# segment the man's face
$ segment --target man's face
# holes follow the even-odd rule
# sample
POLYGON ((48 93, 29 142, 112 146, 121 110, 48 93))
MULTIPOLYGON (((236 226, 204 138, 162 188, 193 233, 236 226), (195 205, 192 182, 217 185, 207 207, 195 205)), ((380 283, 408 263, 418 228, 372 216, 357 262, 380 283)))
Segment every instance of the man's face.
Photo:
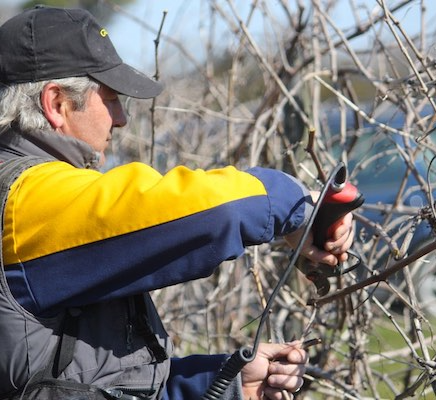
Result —
POLYGON ((101 166, 105 161, 105 157, 104 152, 108 146, 110 139, 111 141, 113 127, 123 127, 126 123, 126 117, 116 92, 102 84, 98 91, 90 91, 84 109, 79 111, 69 107, 66 113, 65 124, 62 130, 63 134, 77 138, 87 143, 96 151, 100 153, 101 157, 101 166))

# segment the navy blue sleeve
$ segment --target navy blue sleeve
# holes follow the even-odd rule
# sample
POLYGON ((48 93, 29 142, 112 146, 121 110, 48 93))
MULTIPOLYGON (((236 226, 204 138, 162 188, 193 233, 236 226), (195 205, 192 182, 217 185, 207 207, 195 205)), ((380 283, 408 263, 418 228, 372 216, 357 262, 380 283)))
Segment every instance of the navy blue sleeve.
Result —
MULTIPOLYGON (((168 381, 163 399, 166 400, 199 400, 212 383, 216 375, 228 357, 228 355, 222 354, 218 355, 194 355, 183 358, 173 358, 171 365, 170 376, 168 381)), ((235 382, 230 389, 235 394, 226 393, 225 399, 241 399, 239 391, 235 382)))

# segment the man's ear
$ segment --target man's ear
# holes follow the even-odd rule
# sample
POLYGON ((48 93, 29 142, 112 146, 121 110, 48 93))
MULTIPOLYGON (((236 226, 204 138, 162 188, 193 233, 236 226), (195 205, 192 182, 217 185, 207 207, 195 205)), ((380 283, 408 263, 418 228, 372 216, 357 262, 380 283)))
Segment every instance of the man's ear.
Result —
POLYGON ((68 100, 62 91, 59 85, 54 83, 48 83, 43 89, 41 93, 41 103, 43 110, 44 115, 54 130, 57 130, 63 126, 65 122, 65 116, 66 108, 68 105, 68 100))

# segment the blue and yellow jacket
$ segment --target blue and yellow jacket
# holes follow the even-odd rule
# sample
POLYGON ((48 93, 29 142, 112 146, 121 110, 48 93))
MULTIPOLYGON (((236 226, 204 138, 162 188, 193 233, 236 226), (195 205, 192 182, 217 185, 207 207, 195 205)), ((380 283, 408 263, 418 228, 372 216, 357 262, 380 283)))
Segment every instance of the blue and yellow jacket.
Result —
MULTIPOLYGON (((309 193, 293 178, 279 171, 257 168, 244 172, 231 167, 207 171, 176 167, 163 176, 151 167, 141 163, 133 163, 115 168, 105 173, 70 163, 66 160, 40 164, 24 172, 11 188, 4 217, 4 263, 12 291, 23 306, 37 315, 55 312, 66 306, 78 306, 152 290, 203 277, 209 276, 221 262, 240 256, 246 246, 268 242, 278 235, 289 233, 302 225, 311 209, 309 193)), ((3 159, 9 155, 3 151, 3 159)))
MULTIPOLYGON (((51 156, 55 160, 34 166, 22 173, 12 186, 5 207, 3 237, 3 257, 8 284, 16 300, 35 316, 51 316, 68 307, 78 307, 118 299, 210 275, 221 262, 239 257, 247 246, 269 242, 275 237, 292 232, 303 225, 313 208, 308 191, 293 178, 279 171, 261 168, 253 168, 245 172, 230 167, 206 171, 177 167, 163 175, 143 163, 132 163, 101 173, 94 169, 98 161, 93 151, 85 143, 48 132, 38 132, 29 136, 11 131, 0 135, 0 161, 23 155, 51 156)), ((193 389, 202 391, 201 383, 193 384, 196 378, 189 377, 193 389)), ((176 392, 185 385, 182 378, 178 388, 171 388, 176 392)))

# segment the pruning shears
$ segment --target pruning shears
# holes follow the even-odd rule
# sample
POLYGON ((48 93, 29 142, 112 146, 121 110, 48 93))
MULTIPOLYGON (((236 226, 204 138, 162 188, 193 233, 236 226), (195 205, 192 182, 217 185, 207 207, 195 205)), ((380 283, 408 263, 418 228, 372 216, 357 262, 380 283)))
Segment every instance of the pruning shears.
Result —
MULTIPOLYGON (((364 202, 364 198, 357 188, 347 181, 347 171, 344 164, 341 164, 336 174, 333 178, 322 201, 313 223, 312 229, 314 237, 313 243, 319 248, 323 248, 325 241, 337 227, 342 217, 361 206, 364 202)), ((296 265, 299 270, 315 285, 319 296, 324 296, 330 291, 330 284, 328 278, 333 277, 337 277, 352 271, 360 265, 360 257, 351 250, 347 252, 358 260, 355 264, 345 269, 340 263, 334 267, 324 264, 314 263, 307 260, 304 260, 296 265)))

